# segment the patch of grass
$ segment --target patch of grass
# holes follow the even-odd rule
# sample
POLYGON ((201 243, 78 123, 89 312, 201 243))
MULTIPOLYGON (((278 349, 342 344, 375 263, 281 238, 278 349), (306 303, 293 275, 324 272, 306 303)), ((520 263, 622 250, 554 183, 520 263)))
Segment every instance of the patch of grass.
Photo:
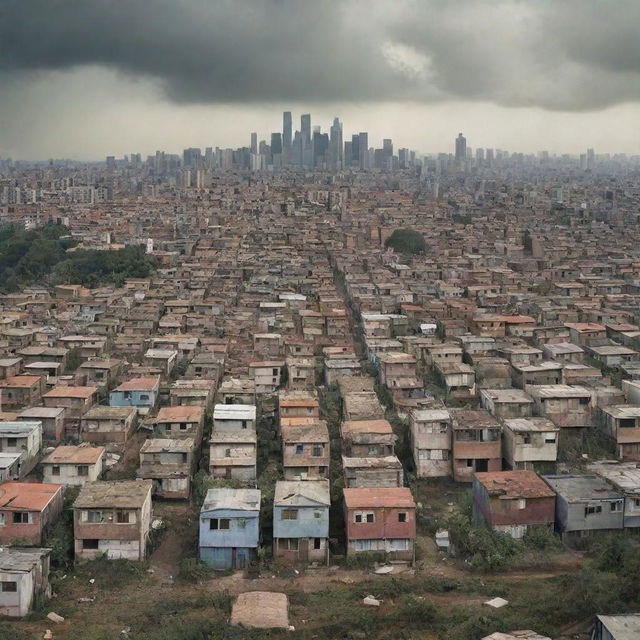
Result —
POLYGON ((138 562, 125 559, 109 559, 104 555, 96 559, 77 565, 74 573, 77 579, 84 580, 96 579, 93 588, 114 590, 122 588, 134 582, 143 582, 148 580, 148 562, 138 562))

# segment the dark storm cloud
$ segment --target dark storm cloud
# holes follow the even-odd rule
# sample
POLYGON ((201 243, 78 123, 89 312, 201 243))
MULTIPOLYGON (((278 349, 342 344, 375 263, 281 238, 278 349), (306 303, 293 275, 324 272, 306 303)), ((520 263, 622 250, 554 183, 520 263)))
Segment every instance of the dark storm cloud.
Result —
POLYGON ((484 100, 511 106, 537 106, 549 109, 584 110, 640 99, 640 41, 635 34, 640 16, 640 1, 632 0, 376 0, 2 0, 0 20, 0 70, 14 74, 100 65, 160 81, 169 97, 176 102, 225 103, 279 101, 432 101, 445 99, 484 100))

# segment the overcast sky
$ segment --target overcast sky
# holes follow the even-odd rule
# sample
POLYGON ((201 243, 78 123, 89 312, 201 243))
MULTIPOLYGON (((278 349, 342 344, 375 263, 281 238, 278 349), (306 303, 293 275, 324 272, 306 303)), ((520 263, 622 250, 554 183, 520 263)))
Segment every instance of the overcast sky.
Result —
POLYGON ((452 151, 455 135, 464 131, 469 145, 523 151, 580 152, 591 146, 598 152, 640 153, 640 0, 0 0, 0 156, 27 159, 55 157, 94 159, 134 152, 153 153, 157 148, 178 153, 186 146, 248 146, 250 131, 258 131, 260 140, 281 127, 282 109, 292 110, 297 129, 301 112, 311 112, 313 122, 327 130, 334 115, 343 119, 345 138, 353 132, 368 131, 370 144, 379 146, 383 137, 392 137, 396 147, 405 146, 424 152, 452 151))

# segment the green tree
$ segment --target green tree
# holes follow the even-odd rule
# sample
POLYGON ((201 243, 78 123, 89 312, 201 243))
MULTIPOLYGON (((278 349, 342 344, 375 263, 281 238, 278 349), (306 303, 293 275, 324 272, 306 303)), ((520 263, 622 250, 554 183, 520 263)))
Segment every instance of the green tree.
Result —
POLYGON ((426 243, 422 234, 412 229, 406 228, 401 228, 393 231, 390 237, 385 241, 385 247, 390 247, 399 253, 412 254, 425 254, 427 249, 426 243))

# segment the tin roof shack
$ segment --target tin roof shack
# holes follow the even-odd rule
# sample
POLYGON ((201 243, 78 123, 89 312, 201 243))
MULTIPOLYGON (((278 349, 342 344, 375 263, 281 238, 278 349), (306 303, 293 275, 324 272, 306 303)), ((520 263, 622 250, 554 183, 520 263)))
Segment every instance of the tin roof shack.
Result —
POLYGON ((564 326, 569 329, 571 342, 581 346, 585 346, 603 344, 607 343, 606 329, 603 325, 586 323, 564 323, 564 326))
POLYGON ((546 475, 541 477, 556 493, 556 529, 562 536, 563 541, 570 543, 576 542, 581 538, 603 532, 622 531, 624 522, 624 495, 603 479, 595 475, 567 475, 546 475))
POLYGON ((77 375, 83 376, 83 384, 87 385, 94 386, 101 390, 109 390, 115 383, 123 365, 123 361, 118 359, 102 358, 96 358, 83 362, 77 370, 77 375))
POLYGON ((616 443, 618 457, 625 461, 640 462, 640 406, 630 405, 613 405, 599 408, 596 421, 599 428, 616 443))
POLYGON ((217 489, 209 489, 201 509, 199 531, 199 557, 204 564, 217 570, 243 569, 256 559, 260 538, 259 524, 261 493, 258 489, 240 489, 221 488, 217 489))
POLYGON ((237 431, 213 431, 210 437, 209 454, 209 473, 213 478, 235 480, 250 484, 255 484, 256 478, 257 450, 257 436, 255 431, 249 429, 237 431))
POLYGON ((480 391, 480 403, 483 409, 487 410, 494 416, 501 419, 520 418, 524 418, 532 416, 533 412, 534 402, 529 394, 519 389, 485 389, 480 391))
POLYGON ((555 465, 557 458, 559 429, 551 420, 541 417, 508 419, 503 421, 502 442, 503 459, 509 469, 546 471, 555 470, 555 465))
POLYGON ((161 407, 155 420, 155 433, 158 437, 165 438, 181 438, 190 437, 194 439, 197 448, 202 440, 204 420, 204 412, 202 407, 196 406, 174 406, 170 407, 161 407))
POLYGON ((0 615, 12 617, 25 617, 36 600, 48 600, 51 596, 51 587, 49 583, 50 555, 51 549, 20 547, 0 548, 0 615))
POLYGON ((345 453, 352 457, 381 457, 393 455, 396 438, 391 425, 386 419, 373 420, 349 421, 341 423, 341 437, 345 453))
POLYGON ((24 421, 4 421, 0 423, 0 451, 7 453, 20 454, 19 469, 19 473, 20 477, 24 477, 34 468, 38 461, 42 447, 42 426, 41 422, 32 421, 28 422, 24 421))
POLYGON ((462 364, 463 360, 463 350, 460 345, 453 343, 443 343, 441 344, 436 344, 426 347, 426 363, 431 366, 448 363, 462 364))
POLYGON ((345 394, 343 398, 343 412, 345 420, 355 421, 359 420, 380 419, 384 419, 384 410, 378 399, 377 394, 372 391, 364 391, 360 392, 350 392, 345 394))
POLYGON ((149 348, 144 354, 144 364, 162 372, 163 378, 167 378, 171 373, 177 363, 178 355, 178 351, 169 349, 149 348))
POLYGON ((511 364, 512 374, 512 380, 515 387, 526 389, 528 385, 548 385, 561 384, 563 366, 561 363, 549 361, 543 361, 538 363, 529 365, 511 364))
POLYGON ((125 481, 98 481, 83 485, 73 505, 74 515, 74 551, 76 560, 93 559, 105 553, 109 559, 125 558, 132 560, 144 560, 146 553, 146 547, 149 536, 151 520, 151 500, 153 484, 150 480, 125 481))
POLYGON ((357 488, 398 487, 403 486, 403 468, 398 458, 394 455, 382 457, 350 457, 342 456, 342 460, 344 476, 344 483, 346 487, 357 488))
POLYGON ((528 470, 514 470, 489 473, 478 473, 473 475, 473 519, 476 526, 485 525, 497 531, 508 534, 515 539, 521 539, 529 528, 539 526, 550 528, 553 526, 555 517, 555 493, 549 487, 535 472, 528 470))
POLYGON ((561 342, 559 343, 549 343, 542 345, 543 352, 546 359, 562 362, 568 362, 578 364, 582 364, 584 357, 584 349, 577 345, 569 342, 561 342))
POLYGON ((561 428, 584 428, 593 426, 592 392, 585 387, 564 385, 542 385, 528 387, 527 391, 535 401, 535 411, 536 415, 548 418, 561 428))
POLYGON ((513 316, 491 315, 488 314, 475 316, 472 321, 472 325, 476 334, 485 337, 503 338, 507 335, 526 335, 533 332, 535 325, 535 319, 528 316, 513 316))
POLYGON ((404 487, 395 488, 347 488, 343 489, 344 497, 345 523, 347 547, 347 555, 370 552, 384 553, 390 560, 413 562, 415 557, 414 547, 416 535, 416 506, 410 490, 404 487))
POLYGON ((219 379, 224 369, 224 355, 213 352, 203 352, 194 356, 190 362, 186 372, 189 377, 198 378, 204 378, 219 379))
POLYGON ((256 402, 255 384, 253 379, 245 378, 237 378, 225 378, 220 385, 217 391, 217 400, 222 404, 252 404, 256 402))
POLYGON ((223 404, 218 404, 214 406, 213 419, 213 431, 237 431, 246 429, 255 431, 256 427, 256 416, 257 410, 255 405, 235 404, 231 405, 223 404))
POLYGON ((314 358, 310 358, 287 356, 286 363, 288 374, 288 389, 302 389, 307 388, 312 389, 315 385, 315 362, 314 358))
POLYGON ((29 545, 42 545, 45 531, 57 521, 61 513, 63 504, 62 487, 58 484, 8 482, 0 485, 0 544, 9 544, 15 540, 20 540, 29 545))
POLYGON ((20 462, 21 454, 17 453, 10 453, 0 452, 0 482, 6 482, 20 479, 20 462))
POLYGON ((511 368, 510 363, 506 359, 494 357, 476 357, 473 358, 473 366, 476 373, 477 386, 480 388, 511 388, 511 368))
POLYGON ((97 480, 102 474, 105 451, 104 447, 94 447, 83 444, 78 446, 70 445, 57 447, 40 462, 43 468, 43 481, 68 486, 79 486, 97 480))
POLYGON ((160 381, 160 376, 154 376, 152 377, 146 377, 134 378, 123 383, 110 392, 109 397, 109 404, 112 406, 129 406, 136 407, 141 414, 146 415, 150 410, 156 406, 159 397, 160 381))
POLYGON ((42 396, 46 389, 46 378, 38 375, 19 375, 6 378, 0 382, 0 405, 4 411, 9 410, 17 410, 38 404, 42 396))
POLYGON ((511 364, 518 365, 529 365, 538 363, 542 361, 542 350, 525 344, 506 344, 501 342, 495 350, 498 356, 507 359, 511 364))
POLYGON ((471 482, 473 473, 479 472, 498 471, 502 470, 501 439, 501 427, 499 422, 488 412, 484 410, 452 410, 452 441, 453 475, 455 482, 471 482))
POLYGON ((379 362, 380 380, 389 390, 395 401, 399 399, 424 396, 424 386, 422 380, 418 378, 416 368, 417 361, 414 356, 405 353, 397 352, 392 352, 380 356, 379 362))
POLYGON ((461 400, 475 397, 476 390, 475 377, 475 370, 469 365, 464 363, 460 364, 456 363, 443 363, 436 365, 435 368, 447 391, 453 398, 461 400))
POLYGON ((587 470, 603 478, 613 487, 624 494, 624 518, 623 525, 625 529, 640 529, 640 469, 636 463, 612 461, 595 461, 587 466, 587 470))
POLYGON ((329 445, 329 435, 326 421, 319 420, 310 424, 281 424, 281 431, 284 477, 288 480, 298 480, 328 478, 330 460, 329 445))
POLYGON ((617 614, 613 615, 598 615, 595 623, 592 629, 590 640, 636 640, 640 635, 640 614, 617 614))
POLYGON ((275 488, 273 518, 273 554, 292 563, 311 563, 316 562, 329 563, 329 549, 328 545, 330 494, 328 480, 315 480, 313 481, 278 481, 275 488))
POLYGON ((212 406, 214 398, 216 381, 209 378, 203 378, 201 379, 180 379, 175 381, 171 386, 169 392, 169 401, 172 406, 199 406, 206 410, 212 406))
POLYGON ((447 409, 426 409, 422 410, 416 409, 410 414, 410 430, 411 444, 417 477, 451 477, 451 417, 447 409))
POLYGON ((17 421, 33 422, 37 421, 42 423, 42 436, 44 441, 53 443, 57 443, 62 439, 64 430, 64 418, 66 410, 62 407, 30 407, 22 411, 18 416, 17 421))
POLYGON ((590 356, 602 366, 608 368, 616 368, 626 363, 638 361, 639 357, 638 352, 628 347, 617 345, 605 345, 601 346, 593 346, 587 347, 587 351, 590 356))
POLYGON ((81 440, 95 444, 118 443, 125 443, 134 431, 137 420, 137 409, 133 407, 123 407, 101 406, 97 405, 88 410, 81 419, 81 440))
POLYGON ((15 358, 0 358, 0 380, 3 380, 9 377, 13 377, 19 375, 20 373, 23 360, 20 356, 15 358))
POLYGON ((602 371, 598 368, 583 364, 571 363, 564 363, 562 373, 562 384, 571 385, 579 385, 583 384, 590 385, 595 385, 602 384, 603 380, 602 371))
POLYGON ((299 418, 303 417, 310 418, 320 418, 320 408, 318 400, 310 392, 303 390, 297 390, 295 391, 284 391, 280 392, 278 400, 279 416, 281 420, 284 418, 299 418))
POLYGON ((256 394, 270 394, 275 393, 280 385, 281 376, 285 363, 283 360, 266 360, 268 361, 255 362, 249 363, 249 372, 254 381, 256 394))
POLYGON ((339 358, 337 357, 325 359, 324 364, 325 384, 330 386, 337 382, 338 378, 344 376, 359 376, 361 373, 361 364, 355 356, 345 357, 339 358))
POLYGON ((173 499, 188 499, 191 491, 191 480, 195 459, 195 442, 193 438, 176 439, 172 438, 153 438, 145 441, 140 450, 140 466, 137 473, 137 477, 153 481, 154 495, 164 498, 173 499))

